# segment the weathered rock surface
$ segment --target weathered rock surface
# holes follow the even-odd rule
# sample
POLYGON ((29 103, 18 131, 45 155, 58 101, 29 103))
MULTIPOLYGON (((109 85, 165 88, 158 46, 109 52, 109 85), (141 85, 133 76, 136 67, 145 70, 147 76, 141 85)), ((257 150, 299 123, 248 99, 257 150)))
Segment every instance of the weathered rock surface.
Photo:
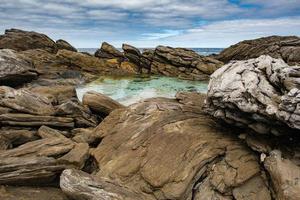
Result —
POLYGON ((95 134, 103 138, 99 146, 91 152, 101 168, 96 176, 108 179, 139 194, 144 196, 148 199, 193 199, 198 189, 209 186, 210 193, 214 193, 223 198, 233 198, 233 196, 245 196, 254 191, 262 191, 266 200, 270 197, 269 187, 261 177, 262 174, 257 156, 244 144, 237 140, 235 136, 201 111, 203 96, 194 94, 180 93, 175 100, 160 98, 145 100, 144 102, 132 105, 127 108, 115 110, 96 128, 95 134), (254 189, 250 188, 248 181, 257 176, 260 178, 263 184, 258 188, 254 189), (243 186, 247 189, 236 190, 233 195, 233 190, 243 186), (206 177, 209 183, 202 182, 206 177))
POLYGON ((141 200, 146 199, 142 195, 133 192, 129 190, 125 187, 117 184, 108 179, 100 178, 95 177, 81 171, 69 169, 68 170, 64 170, 60 178, 60 186, 64 193, 73 199, 80 200, 106 200, 110 199, 119 200, 141 200))
POLYGON ((299 102, 300 104, 300 83, 299 79, 300 73, 300 66, 288 66, 283 60, 271 58, 270 56, 261 56, 258 58, 245 61, 237 61, 229 63, 216 71, 212 76, 208 87, 207 102, 207 111, 213 116, 224 120, 229 123, 242 127, 247 127, 259 133, 266 134, 271 133, 277 135, 284 134, 299 133, 300 125, 299 102))
POLYGON ((270 156, 265 159, 264 165, 271 177, 271 179, 275 189, 274 194, 275 192, 276 199, 285 200, 295 200, 300 199, 300 167, 291 161, 292 160, 282 158, 281 152, 276 150, 271 152, 270 156))
POLYGON ((56 41, 57 50, 58 49, 65 49, 71 51, 77 52, 77 49, 71 45, 71 44, 64 40, 60 39, 56 41))
POLYGON ((15 51, 7 49, 4 49, 0 50, 0 85, 15 86, 17 86, 27 82, 29 82, 34 79, 37 78, 38 74, 32 63, 27 61, 27 60, 22 59, 15 51))
POLYGON ((57 49, 56 43, 47 36, 43 34, 35 32, 30 31, 26 31, 15 29, 8 29, 10 30, 6 30, 4 35, 0 35, 0 49, 12 49, 18 51, 23 51, 31 49, 43 49, 48 51, 54 53, 58 50, 57 49))
POLYGON ((74 143, 70 139, 52 138, 48 138, 44 139, 38 140, 24 144, 16 148, 3 151, 1 151, 0 168, 0 184, 12 184, 25 185, 37 183, 49 183, 54 180, 55 176, 65 169, 65 168, 72 167, 72 163, 64 163, 60 164, 56 159, 67 153, 74 147, 74 143))
POLYGON ((51 187, 20 187, 4 186, 0 186, 0 199, 3 200, 68 200, 67 196, 63 193, 60 189, 51 187))
POLYGON ((246 60, 252 58, 256 58, 262 55, 268 55, 274 58, 280 58, 290 65, 300 64, 300 38, 295 36, 288 36, 284 37, 280 36, 272 36, 251 40, 246 40, 238 43, 224 50, 218 55, 217 54, 216 59, 220 60, 226 63, 232 60, 246 60))
POLYGON ((123 44, 122 47, 122 48, 124 52, 124 56, 131 62, 139 66, 140 64, 140 58, 142 54, 141 53, 137 48, 127 44, 123 44))
POLYGON ((174 48, 163 46, 158 46, 153 52, 149 51, 143 53, 142 62, 142 66, 146 66, 148 62, 151 66, 151 74, 159 74, 167 76, 173 76, 178 77, 183 79, 196 80, 205 80, 209 79, 209 75, 213 73, 217 69, 223 65, 223 63, 213 58, 209 57, 202 56, 191 50, 182 48, 174 48))
POLYGON ((124 108, 124 106, 116 101, 107 96, 104 95, 96 92, 90 91, 91 92, 86 92, 83 97, 82 103, 90 108, 93 112, 106 116, 114 110, 116 109, 123 108, 124 108))
POLYGON ((113 46, 106 42, 103 42, 100 49, 98 49, 95 53, 95 57, 107 59, 111 59, 115 58, 120 59, 121 62, 124 58, 124 56, 122 52, 121 52, 113 46))
POLYGON ((0 106, 5 107, 12 109, 16 112, 31 114, 38 115, 53 115, 55 111, 54 107, 53 106, 50 101, 46 97, 30 92, 29 90, 23 89, 16 90, 12 88, 4 86, 0 87, 0 106))

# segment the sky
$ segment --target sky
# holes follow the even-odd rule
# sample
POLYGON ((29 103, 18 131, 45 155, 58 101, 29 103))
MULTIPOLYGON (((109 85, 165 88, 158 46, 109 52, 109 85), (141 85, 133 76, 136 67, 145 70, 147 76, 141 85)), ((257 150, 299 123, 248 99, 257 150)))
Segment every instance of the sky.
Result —
POLYGON ((300 36, 300 0, 0 0, 0 32, 4 33, 4 29, 15 28, 45 33, 53 39, 65 39, 77 48, 98 48, 104 40, 120 48, 122 43, 127 43, 139 47, 154 47, 158 45, 166 45, 176 47, 217 47, 224 48, 243 40, 272 35, 293 35, 300 36))

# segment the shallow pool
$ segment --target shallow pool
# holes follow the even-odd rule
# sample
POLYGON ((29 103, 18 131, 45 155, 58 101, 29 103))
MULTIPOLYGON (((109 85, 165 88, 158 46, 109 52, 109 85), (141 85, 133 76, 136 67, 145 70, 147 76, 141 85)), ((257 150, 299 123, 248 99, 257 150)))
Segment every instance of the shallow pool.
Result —
POLYGON ((177 79, 178 78, 156 76, 144 77, 137 76, 131 77, 117 77, 103 76, 97 80, 83 86, 81 86, 76 89, 78 97, 81 100, 85 92, 90 91, 95 91, 104 94, 125 105, 129 105, 137 102, 144 99, 154 97, 166 97, 173 98, 178 91, 196 91, 206 93, 207 89, 207 82, 192 81, 177 79))

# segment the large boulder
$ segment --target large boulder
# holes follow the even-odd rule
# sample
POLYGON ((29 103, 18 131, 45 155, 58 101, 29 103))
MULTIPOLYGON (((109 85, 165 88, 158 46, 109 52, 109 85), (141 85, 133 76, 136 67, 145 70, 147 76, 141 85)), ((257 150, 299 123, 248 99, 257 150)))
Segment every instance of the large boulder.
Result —
POLYGON ((24 59, 19 55, 15 51, 7 49, 3 49, 1 50, 0 51, 0 85, 15 86, 16 86, 29 82, 38 77, 38 74, 31 62, 24 59))
POLYGON ((106 116, 110 114, 113 110, 121 108, 124 108, 124 106, 116 101, 102 94, 96 92, 90 91, 86 93, 85 93, 83 97, 82 104, 88 106, 93 112, 106 116))
POLYGON ((296 36, 271 36, 252 40, 246 40, 238 43, 227 48, 220 53, 216 58, 226 63, 232 60, 246 60, 252 58, 256 58, 262 55, 268 55, 274 58, 280 58, 290 65, 300 64, 300 38, 296 36))
MULTIPOLYGON (((95 134, 102 138, 100 145, 91 152, 101 169, 96 175, 99 179, 103 179, 116 185, 121 185, 128 191, 133 191, 141 196, 141 199, 193 199, 197 196, 199 200, 207 196, 211 199, 216 196, 222 199, 271 199, 270 190, 259 164, 259 158, 246 145, 242 143, 232 134, 220 124, 202 112, 204 96, 199 94, 179 93, 176 99, 155 98, 114 111, 96 128, 95 134)), ((104 192, 114 193, 119 191, 104 188, 101 182, 93 181, 90 177, 69 171, 60 178, 64 180, 62 189, 67 191, 71 197, 77 197, 76 194, 91 194, 89 199, 97 194, 94 189, 98 184, 102 189, 98 192, 104 192), (85 179, 80 185, 74 187, 70 183, 80 179, 85 179), (65 182, 70 185, 67 189, 65 182)), ((122 195, 123 190, 118 192, 122 195)))
POLYGON ((0 35, 0 49, 12 49, 18 51, 22 51, 32 49, 43 49, 48 51, 54 53, 57 51, 57 47, 55 42, 47 36, 44 34, 39 33, 30 31, 26 31, 15 29, 8 29, 10 30, 6 30, 4 35, 0 35))
POLYGON ((123 53, 121 52, 113 46, 106 42, 103 42, 100 49, 99 49, 95 52, 95 56, 99 58, 110 59, 117 58, 122 60, 124 57, 123 53))
POLYGON ((259 133, 266 134, 271 133, 277 135, 284 134, 299 133, 300 125, 300 115, 299 111, 300 99, 300 83, 299 79, 300 73, 300 66, 288 66, 282 59, 275 59, 269 56, 260 56, 259 58, 242 61, 235 61, 228 64, 217 70, 212 76, 208 87, 207 100, 207 111, 213 116, 224 120, 229 123, 242 127, 247 127, 259 133))
POLYGON ((64 40, 60 39, 56 41, 57 50, 58 49, 65 49, 71 51, 77 52, 77 49, 71 45, 71 44, 64 40))

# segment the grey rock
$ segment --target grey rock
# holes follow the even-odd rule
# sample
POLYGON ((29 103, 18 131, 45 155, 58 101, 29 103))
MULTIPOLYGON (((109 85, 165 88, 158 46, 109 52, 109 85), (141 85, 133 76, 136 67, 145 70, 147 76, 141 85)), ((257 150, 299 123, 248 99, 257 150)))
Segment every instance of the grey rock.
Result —
POLYGON ((298 110, 298 105, 300 101, 299 88, 300 83, 298 77, 300 70, 300 66, 288 66, 283 60, 271 58, 270 56, 260 56, 259 58, 242 61, 235 61, 228 64, 217 70, 212 76, 208 87, 207 100, 207 112, 216 117, 224 120, 229 123, 242 127, 247 127, 259 133, 264 134, 271 133, 277 135, 287 133, 286 129, 293 132, 299 132, 299 126, 300 124, 298 110))

